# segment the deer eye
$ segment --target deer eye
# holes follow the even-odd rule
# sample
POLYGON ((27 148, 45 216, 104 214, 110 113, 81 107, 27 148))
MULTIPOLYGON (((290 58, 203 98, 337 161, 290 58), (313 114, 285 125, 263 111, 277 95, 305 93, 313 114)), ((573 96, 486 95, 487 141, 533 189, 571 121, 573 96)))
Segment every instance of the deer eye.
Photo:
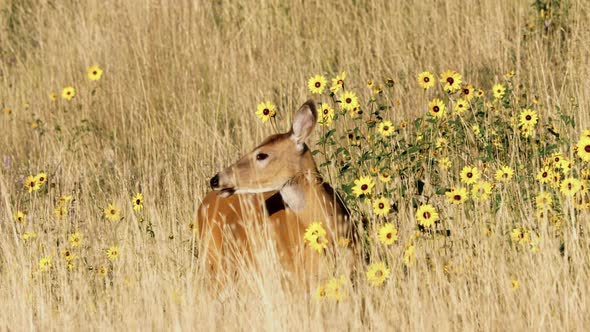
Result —
POLYGON ((256 160, 260 160, 258 161, 265 160, 267 157, 268 159, 268 154, 262 153, 260 153, 256 155, 256 160))

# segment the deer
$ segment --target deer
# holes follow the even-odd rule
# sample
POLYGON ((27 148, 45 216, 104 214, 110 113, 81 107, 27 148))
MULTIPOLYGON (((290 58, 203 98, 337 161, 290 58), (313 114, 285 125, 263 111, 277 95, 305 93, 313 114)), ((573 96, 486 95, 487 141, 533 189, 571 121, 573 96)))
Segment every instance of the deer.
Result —
POLYGON ((291 278, 306 279, 302 274, 309 276, 318 275, 323 267, 321 254, 305 245, 304 233, 312 222, 321 222, 326 231, 329 247, 325 250, 331 253, 344 243, 350 248, 356 245, 356 233, 347 208, 339 195, 321 176, 306 141, 310 136, 317 122, 317 112, 314 100, 307 100, 294 115, 291 129, 287 132, 270 136, 232 165, 220 171, 209 180, 211 190, 203 199, 197 214, 197 223, 199 238, 199 252, 203 254, 206 269, 215 276, 227 269, 227 264, 235 264, 242 260, 250 263, 254 258, 252 238, 260 233, 252 229, 266 229, 280 263, 291 278))

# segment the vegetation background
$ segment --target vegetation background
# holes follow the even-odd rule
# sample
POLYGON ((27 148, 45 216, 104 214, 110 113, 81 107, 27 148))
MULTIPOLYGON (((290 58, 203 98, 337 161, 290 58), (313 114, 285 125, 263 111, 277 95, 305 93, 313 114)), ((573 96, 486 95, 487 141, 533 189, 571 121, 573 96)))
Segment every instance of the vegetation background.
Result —
MULTIPOLYGON (((575 244, 578 254, 564 260, 557 243, 549 243, 535 256, 521 254, 503 240, 481 240, 479 231, 465 232, 467 246, 453 261, 460 271, 451 279, 439 270, 419 269, 409 274, 396 267, 384 288, 357 287, 342 301, 318 301, 305 294, 291 294, 277 286, 274 266, 248 275, 222 299, 211 287, 193 255, 194 235, 190 227, 200 200, 208 189, 208 178, 277 129, 263 124, 255 117, 256 104, 269 99, 278 105, 278 130, 287 130, 291 115, 310 95, 306 80, 319 72, 331 78, 345 70, 349 86, 366 99, 365 81, 393 79, 399 106, 387 116, 395 123, 421 116, 427 109, 415 76, 426 69, 436 73, 452 68, 473 84, 488 90, 509 71, 516 71, 515 84, 525 84, 548 110, 575 99, 579 105, 576 117, 576 135, 589 126, 590 78, 590 10, 585 1, 379 1, 95 1, 5 0, 0 3, 0 107, 12 110, 0 116, 0 329, 15 330, 133 329, 232 330, 360 329, 395 330, 584 330, 590 322, 590 262, 587 239, 575 244), (85 234, 74 274, 58 262, 70 234, 77 231, 85 234), (45 192, 33 195, 23 188, 24 177, 46 171, 50 182, 45 192), (52 212, 58 197, 67 194, 75 196, 66 220, 57 220, 52 212), (103 210, 111 201, 122 207, 123 220, 114 224, 104 220, 103 210), (73 101, 50 101, 49 94, 73 85, 77 92, 73 101), (138 191, 145 195, 145 208, 141 214, 134 213, 130 199, 138 191), (85 70, 95 63, 105 71, 101 81, 90 82, 85 70), (39 258, 51 254, 55 264, 50 273, 38 272, 39 258), (27 210, 27 225, 17 225, 12 217, 16 210, 27 210), (104 251, 116 243, 121 257, 109 262, 104 251), (20 239, 25 230, 37 232, 37 239, 27 242, 20 239), (540 11, 539 4, 549 4, 550 13, 540 11), (107 276, 100 276, 96 269, 105 266, 107 276), (513 289, 512 280, 519 280, 519 289, 513 289)), ((524 219, 535 213, 532 207, 529 215, 505 211, 493 218, 524 219)), ((398 222, 412 229, 415 222, 410 215, 398 222)), ((402 255, 402 240, 394 251, 402 255)))

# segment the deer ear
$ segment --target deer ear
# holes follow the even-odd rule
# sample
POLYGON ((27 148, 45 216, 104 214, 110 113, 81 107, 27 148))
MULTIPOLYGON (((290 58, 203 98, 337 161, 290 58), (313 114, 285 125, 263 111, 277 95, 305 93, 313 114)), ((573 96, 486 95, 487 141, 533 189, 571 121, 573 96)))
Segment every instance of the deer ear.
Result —
POLYGON ((302 145, 305 140, 309 137, 315 126, 317 122, 317 112, 314 100, 309 100, 305 102, 297 112, 294 117, 291 133, 292 134, 291 139, 299 145, 302 145))

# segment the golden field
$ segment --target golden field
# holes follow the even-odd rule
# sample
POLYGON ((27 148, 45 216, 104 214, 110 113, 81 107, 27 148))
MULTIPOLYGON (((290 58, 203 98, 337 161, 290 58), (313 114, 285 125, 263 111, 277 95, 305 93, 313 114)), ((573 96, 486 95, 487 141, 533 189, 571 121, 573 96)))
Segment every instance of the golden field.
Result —
POLYGON ((53 1, 7 0, 0 2, 0 274, 0 330, 58 330, 93 329, 144 330, 585 330, 590 322, 590 243, 587 231, 590 214, 586 181, 590 178, 590 164, 583 152, 590 127, 590 27, 590 10, 584 1, 428 1, 420 4, 403 1, 120 1, 53 1), (345 90, 354 92, 365 112, 355 119, 343 110, 335 121, 331 144, 325 136, 330 126, 319 126, 308 144, 319 151, 315 158, 324 177, 346 197, 354 222, 365 225, 365 258, 356 260, 357 279, 343 278, 339 296, 320 298, 313 292, 294 292, 280 287, 281 269, 270 261, 245 271, 222 291, 215 288, 194 252, 198 250, 194 222, 200 201, 209 189, 209 179, 271 134, 288 130, 293 112, 309 97, 338 109, 340 91, 331 97, 328 88, 320 95, 310 93, 307 80, 320 73, 330 80, 346 71, 345 90), (492 187, 490 192, 455 205, 444 193, 452 187, 473 188, 461 182, 461 170, 473 165, 492 187), (455 114, 462 92, 446 93, 439 75, 451 69, 484 95, 470 102, 466 115, 455 114), (378 286, 366 281, 366 269, 374 262, 384 262, 391 274, 378 286), (433 226, 418 227, 416 210, 427 203, 435 208, 440 218, 433 226), (376 184, 374 191, 361 198, 349 193, 355 179, 369 175, 376 184), (391 246, 380 243, 374 235, 383 224, 394 224, 399 238, 391 246), (267 100, 277 105, 277 118, 263 124, 256 116, 257 105, 267 100), (371 203, 382 194, 395 208, 383 218, 375 214, 371 203), (539 121, 525 133, 518 119, 523 109, 533 110, 539 121), (425 91, 416 77, 426 70, 434 74, 438 85, 425 91), (430 102, 439 97, 447 109, 443 119, 429 114, 430 102), (380 121, 390 120, 397 132, 382 138, 376 129, 380 121), (508 182, 495 179, 495 172, 505 165, 516 173, 508 182), (28 177, 46 173, 47 182, 27 189, 28 177), (546 184, 536 176, 545 166, 556 178, 546 184), (104 74, 96 81, 87 70, 96 64, 104 74), (541 209, 538 197, 546 192, 552 203, 541 209), (143 194, 142 209, 132 208, 137 192, 143 194), (356 129, 359 143, 347 141, 347 131, 356 129), (507 90, 501 97, 493 96, 497 83, 507 90), (573 193, 563 186, 568 180, 580 187, 573 193), (380 183, 379 175, 390 171, 391 182, 380 183), (109 220, 110 203, 121 212, 109 220), (441 168, 445 156, 452 165, 441 168))

